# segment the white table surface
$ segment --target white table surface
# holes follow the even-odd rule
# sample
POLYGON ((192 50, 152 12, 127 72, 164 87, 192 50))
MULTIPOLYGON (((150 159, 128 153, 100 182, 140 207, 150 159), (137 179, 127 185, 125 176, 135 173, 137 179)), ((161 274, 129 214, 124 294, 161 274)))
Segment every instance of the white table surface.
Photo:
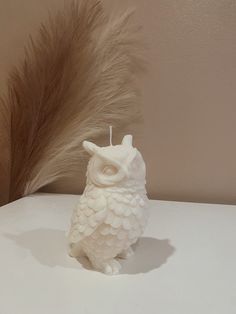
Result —
POLYGON ((78 200, 78 196, 49 194, 35 194, 0 208, 0 314, 139 314, 236 314, 236 206, 185 203, 158 201, 151 201, 151 213, 148 227, 136 250, 135 256, 123 263, 123 274, 111 277, 97 272, 85 269, 74 259, 67 256, 65 245, 65 232, 68 227, 71 213, 78 200))

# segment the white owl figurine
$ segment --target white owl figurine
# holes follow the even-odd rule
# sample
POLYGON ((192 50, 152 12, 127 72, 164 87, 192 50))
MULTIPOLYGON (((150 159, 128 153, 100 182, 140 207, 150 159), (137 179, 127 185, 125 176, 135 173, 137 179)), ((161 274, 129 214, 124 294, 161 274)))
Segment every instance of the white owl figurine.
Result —
POLYGON ((148 211, 147 212, 148 199, 146 194, 145 183, 146 169, 142 156, 138 150, 132 146, 132 135, 125 135, 120 145, 101 147, 87 141, 83 141, 83 147, 91 156, 87 170, 87 184, 83 194, 80 198, 79 203, 73 214, 71 221, 71 226, 68 237, 69 243, 69 254, 73 257, 87 256, 93 267, 95 269, 109 275, 118 274, 121 266, 117 258, 127 258, 133 254, 131 245, 135 243, 142 234, 147 223, 148 211))

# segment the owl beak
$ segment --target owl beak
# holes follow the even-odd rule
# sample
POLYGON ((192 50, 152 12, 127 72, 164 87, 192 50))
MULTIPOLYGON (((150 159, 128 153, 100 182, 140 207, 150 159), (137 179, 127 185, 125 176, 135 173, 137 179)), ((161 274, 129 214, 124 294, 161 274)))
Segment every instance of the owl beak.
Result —
POLYGON ((133 148, 131 152, 131 153, 126 161, 126 165, 121 165, 121 167, 124 172, 124 173, 127 178, 128 180, 130 176, 130 172, 128 168, 130 164, 136 156, 137 154, 137 149, 135 148, 133 148))
POLYGON ((126 178, 129 179, 130 175, 128 170, 127 167, 124 167, 124 170, 123 168, 126 178))

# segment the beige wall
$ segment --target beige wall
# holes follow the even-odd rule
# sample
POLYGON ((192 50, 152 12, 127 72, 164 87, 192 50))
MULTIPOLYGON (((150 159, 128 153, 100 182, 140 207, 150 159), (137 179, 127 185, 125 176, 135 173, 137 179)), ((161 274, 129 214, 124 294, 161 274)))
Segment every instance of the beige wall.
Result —
MULTIPOLYGON (((235 138, 236 130, 236 1, 232 0, 115 0, 105 0, 107 8, 124 8, 131 4, 137 6, 137 19, 143 26, 144 35, 149 46, 147 55, 150 65, 149 73, 141 83, 143 94, 145 125, 140 137, 135 140, 140 147, 147 162, 148 178, 148 191, 152 198, 185 200, 236 203, 236 142, 235 138)), ((6 74, 10 66, 18 60, 23 53, 23 46, 26 42, 29 33, 34 33, 38 25, 47 15, 48 9, 55 9, 61 6, 63 0, 1 0, 0 5, 0 87, 4 90, 6 74)), ((57 187, 59 191, 76 192, 80 191, 85 179, 78 178, 60 183, 57 187)))

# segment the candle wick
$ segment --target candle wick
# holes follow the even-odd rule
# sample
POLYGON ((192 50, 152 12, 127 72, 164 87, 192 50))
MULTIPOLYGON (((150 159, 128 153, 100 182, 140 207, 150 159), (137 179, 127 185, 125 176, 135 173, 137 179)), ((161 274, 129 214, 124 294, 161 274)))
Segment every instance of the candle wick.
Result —
POLYGON ((110 134, 110 146, 112 146, 112 126, 109 126, 110 134))

